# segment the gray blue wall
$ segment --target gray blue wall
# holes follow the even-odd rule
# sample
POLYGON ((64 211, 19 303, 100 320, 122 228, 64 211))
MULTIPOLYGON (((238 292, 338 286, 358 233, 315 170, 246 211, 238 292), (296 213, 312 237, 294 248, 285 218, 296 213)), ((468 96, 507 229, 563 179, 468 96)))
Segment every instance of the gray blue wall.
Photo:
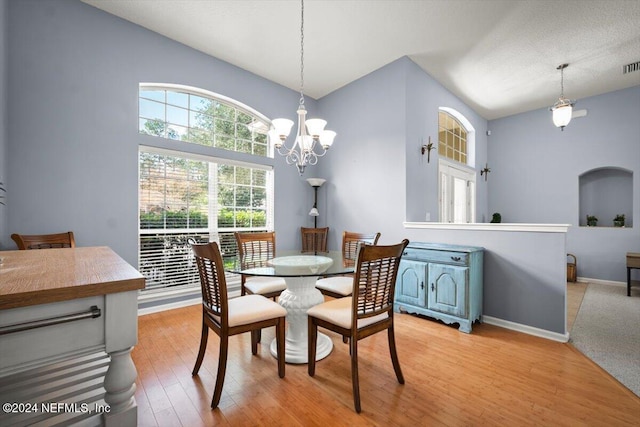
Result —
MULTIPOLYGON (((433 152, 430 164, 419 153, 419 145, 431 135, 436 139, 438 106, 452 107, 465 114, 477 131, 478 165, 486 161, 486 122, 405 57, 401 58, 319 100, 321 115, 331 124, 344 129, 329 158, 320 165, 322 177, 327 178, 328 204, 326 211, 327 224, 335 230, 330 243, 333 248, 338 248, 341 230, 381 232, 380 244, 396 243, 404 238, 419 241, 481 246, 486 249, 484 268, 484 315, 560 334, 565 334, 565 286, 564 234, 515 232, 411 229, 402 227, 406 216, 422 222, 426 208, 437 213, 437 153, 433 152)), ((484 180, 478 180, 479 218, 486 213, 487 192, 484 180)))
MULTIPOLYGON (((8 12, 9 41, 8 94, 8 134, 7 157, 11 160, 8 167, 11 197, 8 213, 8 231, 2 234, 2 247, 15 248, 8 235, 12 232, 32 234, 73 230, 78 245, 108 245, 133 265, 137 265, 138 168, 137 153, 139 144, 177 144, 138 134, 138 83, 143 82, 174 83, 198 87, 230 97, 254 108, 269 118, 294 116, 299 97, 297 93, 75 0, 9 1, 8 12)), ((276 167, 276 230, 282 242, 299 242, 299 230, 290 225, 303 225, 310 207, 297 206, 291 202, 309 197, 310 187, 280 156, 270 161, 276 167)), ((192 150, 216 155, 216 150, 203 147, 186 147, 192 150)), ((308 109, 313 113, 316 101, 307 98, 308 109)), ((252 156, 237 155, 240 160, 253 160, 252 156)))
MULTIPOLYGON (((567 236, 567 251, 577 256, 577 276, 605 280, 626 281, 625 253, 640 252, 640 86, 579 100, 575 109, 587 109, 587 117, 573 119, 563 132, 553 126, 549 109, 541 109, 489 122, 488 158, 492 170, 489 180, 489 212, 501 212, 503 222, 524 223, 563 223, 572 225, 567 236), (633 189, 631 195, 628 186, 620 189, 632 198, 633 212, 631 218, 633 227, 622 228, 602 227, 580 227, 579 175, 597 168, 618 168, 633 172, 633 189)), ((600 224, 611 224, 612 218, 600 218, 600 224)), ((620 207, 612 207, 607 212, 617 212, 620 207)))
MULTIPOLYGON (((7 12, 8 0, 0 0, 0 182, 4 182, 6 190, 8 173, 7 172, 8 163, 7 156, 8 149, 7 126, 6 119, 7 121, 7 66, 8 62, 7 45, 8 37, 7 12)), ((0 249, 3 249, 2 238, 7 235, 7 207, 0 204, 0 249)), ((9 202, 5 197, 4 203, 9 202)), ((8 193, 1 193, 6 196, 8 193)))

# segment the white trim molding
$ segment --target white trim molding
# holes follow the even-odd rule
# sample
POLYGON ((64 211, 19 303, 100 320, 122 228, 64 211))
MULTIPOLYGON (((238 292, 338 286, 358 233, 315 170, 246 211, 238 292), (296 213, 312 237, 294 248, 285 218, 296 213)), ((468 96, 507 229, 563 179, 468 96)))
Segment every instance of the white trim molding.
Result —
POLYGON ((537 224, 515 223, 451 223, 429 222, 403 222, 404 228, 423 229, 458 230, 466 230, 475 231, 479 230, 486 231, 530 232, 566 233, 571 225, 569 224, 537 224))
POLYGON ((604 285, 615 286, 625 287, 626 289, 627 283, 625 282, 619 281, 615 281, 599 279, 582 277, 578 276, 576 280, 578 281, 576 282, 582 282, 598 284, 604 285))
POLYGON ((563 334, 533 327, 489 316, 483 315, 482 318, 482 322, 488 324, 531 335, 547 339, 564 343, 569 342, 569 335, 568 331, 563 334))

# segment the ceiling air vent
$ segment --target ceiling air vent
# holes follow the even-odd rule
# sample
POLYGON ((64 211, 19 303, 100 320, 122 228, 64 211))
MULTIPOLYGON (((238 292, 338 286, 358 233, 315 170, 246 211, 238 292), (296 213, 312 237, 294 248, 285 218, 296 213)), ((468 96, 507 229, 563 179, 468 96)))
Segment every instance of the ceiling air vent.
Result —
POLYGON ((623 74, 631 73, 632 72, 639 71, 640 69, 640 61, 637 62, 628 64, 623 66, 623 74))

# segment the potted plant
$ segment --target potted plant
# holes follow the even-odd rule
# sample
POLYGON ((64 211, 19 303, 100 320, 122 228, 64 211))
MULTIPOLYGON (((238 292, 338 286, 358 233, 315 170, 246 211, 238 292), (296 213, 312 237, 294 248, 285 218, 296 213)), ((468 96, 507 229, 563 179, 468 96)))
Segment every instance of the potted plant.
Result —
POLYGON ((587 215, 587 226, 593 227, 597 226, 597 224, 598 218, 592 215, 587 215))
POLYGON ((501 214, 496 212, 497 213, 493 213, 492 218, 490 222, 491 223, 501 223, 501 214))
POLYGON ((614 227, 624 227, 625 225, 625 215, 623 214, 617 214, 613 220, 614 227))

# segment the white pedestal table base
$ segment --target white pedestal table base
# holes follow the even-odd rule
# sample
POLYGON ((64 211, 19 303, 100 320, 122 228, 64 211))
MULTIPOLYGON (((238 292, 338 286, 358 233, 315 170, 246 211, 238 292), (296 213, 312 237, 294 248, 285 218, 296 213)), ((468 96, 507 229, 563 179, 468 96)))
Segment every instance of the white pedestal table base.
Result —
MULTIPOLYGON (((286 277, 287 289, 282 292, 278 300, 279 304, 287 310, 287 318, 288 328, 285 341, 285 359, 286 363, 301 364, 308 363, 308 336, 307 309, 324 302, 324 298, 320 291, 315 288, 317 277, 311 276, 309 277, 286 277)), ((316 360, 320 360, 329 355, 333 348, 333 343, 327 335, 319 333, 317 337, 316 360)), ((270 350, 272 355, 277 358, 277 344, 275 339, 271 343, 270 350)))

